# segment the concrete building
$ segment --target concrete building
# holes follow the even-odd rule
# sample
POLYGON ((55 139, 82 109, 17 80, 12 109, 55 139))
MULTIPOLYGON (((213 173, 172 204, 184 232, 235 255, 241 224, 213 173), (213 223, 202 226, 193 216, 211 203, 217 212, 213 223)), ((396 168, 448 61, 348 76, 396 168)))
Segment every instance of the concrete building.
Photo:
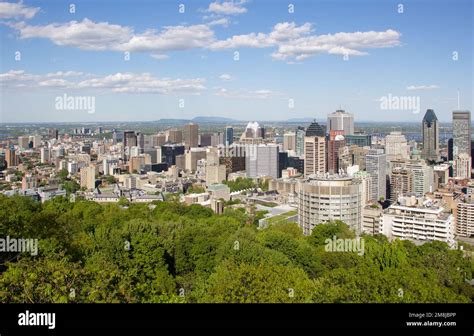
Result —
POLYGON ((325 137, 317 136, 306 136, 304 146, 304 176, 307 177, 314 174, 320 173, 324 173, 326 170, 326 142, 325 137))
POLYGON ((455 230, 453 215, 446 213, 444 208, 429 200, 424 201, 417 199, 414 197, 403 197, 399 199, 399 204, 390 205, 383 214, 380 222, 381 228, 381 232, 391 240, 396 238, 401 239, 407 239, 420 242, 427 241, 440 241, 445 242, 451 247, 455 246, 454 236, 455 230))
POLYGON ((356 234, 360 234, 362 229, 362 206, 363 202, 362 185, 358 180, 346 176, 338 175, 322 175, 314 175, 309 179, 300 183, 298 193, 298 224, 302 228, 305 235, 309 235, 316 225, 336 220, 340 220, 347 224, 356 234))
POLYGON ((202 148, 196 147, 195 148, 191 148, 185 152, 185 169, 190 172, 195 172, 197 168, 197 161, 206 158, 206 148, 202 148))
POLYGON ((470 111, 453 111, 453 119, 452 123, 453 133, 453 157, 455 158, 461 154, 466 154, 471 157, 471 115, 470 111))
POLYGON ((93 165, 89 165, 89 166, 81 168, 80 173, 80 186, 85 188, 90 191, 95 189, 95 185, 96 167, 93 165))
POLYGON ((370 175, 372 180, 370 194, 370 199, 374 201, 378 201, 380 199, 387 199, 386 190, 386 184, 387 168, 386 155, 383 150, 379 149, 371 149, 366 156, 366 170, 370 175))
POLYGON ((456 215, 456 234, 460 236, 466 237, 470 237, 474 235, 474 198, 473 200, 469 200, 465 202, 458 202, 455 215, 456 215))
POLYGON ((329 139, 327 145, 327 171, 331 174, 338 173, 340 168, 339 161, 339 157, 340 149, 345 146, 345 139, 342 130, 338 131, 331 130, 329 134, 329 139))
POLYGON ((454 164, 454 177, 458 178, 459 179, 469 179, 471 176, 471 156, 465 153, 461 153, 455 157, 454 164))
POLYGON ((348 113, 343 110, 336 110, 338 111, 328 114, 327 123, 327 132, 334 131, 340 131, 340 130, 344 131, 344 135, 350 135, 354 134, 354 117, 352 114, 348 113))
POLYGON ((404 168, 400 167, 396 167, 391 170, 390 176, 390 202, 395 203, 400 197, 408 194, 413 192, 413 174, 411 170, 404 168))
POLYGON ((386 136, 385 141, 385 152, 387 155, 387 160, 389 161, 397 159, 402 159, 402 160, 410 158, 410 153, 408 143, 406 137, 400 132, 392 132, 386 136))
POLYGON ((373 205, 368 205, 363 208, 362 213, 362 232, 371 235, 375 235, 380 233, 380 221, 382 214, 383 210, 380 206, 376 204, 371 204, 373 205))
POLYGON ((171 128, 173 129, 166 130, 165 134, 166 138, 166 142, 168 142, 172 144, 179 144, 183 142, 183 133, 182 131, 175 128, 171 128))
POLYGON ((247 177, 254 178, 266 176, 270 176, 277 179, 279 171, 278 168, 279 150, 279 146, 274 144, 261 144, 259 145, 248 145, 246 155, 246 171, 247 177))
POLYGON ((296 133, 292 132, 287 132, 289 133, 285 133, 283 137, 283 150, 286 151, 295 151, 296 149, 296 133))
POLYGON ((207 165, 206 168, 206 174, 205 178, 206 180, 206 184, 209 186, 213 184, 219 184, 226 180, 226 166, 224 165, 207 165))

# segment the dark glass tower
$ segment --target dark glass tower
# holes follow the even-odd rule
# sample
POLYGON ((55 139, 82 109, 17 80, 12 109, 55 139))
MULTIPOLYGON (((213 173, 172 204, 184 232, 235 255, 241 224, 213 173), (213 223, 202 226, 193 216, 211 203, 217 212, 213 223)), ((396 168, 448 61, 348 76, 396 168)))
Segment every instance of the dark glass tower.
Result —
POLYGON ((428 109, 425 114, 422 124, 423 147, 422 148, 422 157, 427 160, 435 162, 439 160, 439 123, 435 113, 432 109, 428 109))

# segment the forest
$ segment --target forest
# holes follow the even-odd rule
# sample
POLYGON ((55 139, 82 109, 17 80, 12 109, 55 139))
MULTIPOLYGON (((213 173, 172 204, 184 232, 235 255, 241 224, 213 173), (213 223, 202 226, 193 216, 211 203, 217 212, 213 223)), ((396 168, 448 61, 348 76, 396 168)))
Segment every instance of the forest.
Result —
POLYGON ((473 301, 474 289, 465 279, 472 279, 473 264, 472 257, 465 257, 462 250, 451 250, 445 243, 433 242, 418 246, 409 241, 388 241, 384 235, 364 236, 364 253, 325 251, 325 241, 334 237, 351 239, 355 236, 344 223, 337 221, 316 226, 310 236, 304 236, 296 223, 279 222, 261 230, 257 228, 255 214, 246 214, 243 209, 226 208, 222 215, 216 215, 210 209, 197 205, 186 206, 175 200, 150 204, 100 204, 80 199, 73 202, 60 196, 43 204, 26 197, 0 195, 0 237, 10 237, 38 239, 38 254, 4 252, 0 253, 0 302, 5 303, 405 303, 450 302, 469 303, 473 301))

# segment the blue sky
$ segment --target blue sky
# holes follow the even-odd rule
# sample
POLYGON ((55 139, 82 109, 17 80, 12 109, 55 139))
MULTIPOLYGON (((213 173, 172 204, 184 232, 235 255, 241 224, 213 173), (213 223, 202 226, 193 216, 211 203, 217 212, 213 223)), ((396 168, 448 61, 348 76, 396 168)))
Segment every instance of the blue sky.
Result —
POLYGON ((271 0, 225 1, 74 1, 76 13, 69 13, 69 1, 26 1, 20 2, 0 2, 1 63, 0 68, 1 109, 0 122, 150 120, 165 118, 191 118, 199 115, 228 117, 243 120, 279 120, 301 117, 325 118, 327 114, 341 107, 352 114, 360 121, 420 121, 426 108, 433 108, 441 120, 450 121, 452 110, 457 108, 457 91, 460 91, 460 108, 472 110, 473 80, 473 6, 470 0, 422 1, 285 1, 271 0), (55 106, 56 96, 95 96, 96 112, 91 114, 83 110, 58 110, 55 106), (421 112, 417 114, 410 110, 381 110, 379 99, 389 94, 399 97, 419 97, 421 112), (294 4, 294 13, 288 13, 288 3, 294 4), (398 3, 403 3, 403 13, 398 13, 398 3), (185 4, 184 13, 179 12, 179 4, 185 4), (14 59, 18 50, 21 54, 21 60, 14 59), (453 52, 458 52, 458 59, 453 61, 453 52), (239 52, 239 60, 234 59, 235 51, 239 52), (294 102, 294 108, 289 108, 290 99, 294 102), (131 54, 129 60, 124 59, 127 52, 131 54))

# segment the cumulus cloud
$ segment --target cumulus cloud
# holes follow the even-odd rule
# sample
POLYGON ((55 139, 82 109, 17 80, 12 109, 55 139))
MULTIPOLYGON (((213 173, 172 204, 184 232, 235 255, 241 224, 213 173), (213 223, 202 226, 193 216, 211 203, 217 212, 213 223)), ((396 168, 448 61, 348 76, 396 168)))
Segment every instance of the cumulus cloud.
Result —
POLYGON ((406 90, 410 91, 425 90, 433 90, 441 88, 437 85, 420 85, 418 86, 412 85, 406 87, 406 90))
POLYGON ((231 75, 227 74, 223 74, 219 76, 219 80, 220 79, 223 81, 230 81, 234 78, 231 75))
POLYGON ((10 26, 18 30, 21 39, 36 38, 46 38, 51 40, 55 44, 63 46, 70 46, 85 50, 113 50, 118 51, 141 52, 145 51, 156 52, 174 50, 182 50, 205 47, 214 40, 214 32, 210 29, 208 25, 202 24, 186 26, 165 26, 161 32, 154 30, 148 30, 139 34, 134 33, 133 28, 104 22, 96 23, 86 18, 81 21, 72 21, 62 24, 52 23, 54 24, 32 26, 23 22, 10 24, 10 26))
POLYGON ((117 73, 105 76, 98 76, 90 74, 84 74, 77 72, 64 72, 50 73, 43 75, 37 75, 29 74, 22 70, 12 70, 8 72, 0 74, 0 86, 7 88, 28 88, 32 89, 39 88, 56 88, 76 90, 77 89, 85 89, 90 90, 99 89, 103 92, 122 93, 145 93, 168 94, 180 93, 199 94, 206 89, 205 84, 205 79, 201 78, 183 79, 157 78, 148 73, 117 73), (63 77, 69 77, 68 81, 63 77), (64 76, 69 73, 71 76, 64 76))
POLYGON ((29 7, 24 5, 22 1, 16 3, 4 2, 0 2, 0 19, 31 19, 39 12, 40 8, 36 7, 29 7))
POLYGON ((169 56, 164 54, 151 54, 150 56, 155 59, 160 60, 170 59, 169 58, 169 56))
POLYGON ((240 0, 242 1, 225 1, 221 2, 217 1, 211 3, 206 11, 212 13, 224 15, 237 15, 242 14, 247 12, 247 10, 243 5, 248 1, 244 0, 240 0))

